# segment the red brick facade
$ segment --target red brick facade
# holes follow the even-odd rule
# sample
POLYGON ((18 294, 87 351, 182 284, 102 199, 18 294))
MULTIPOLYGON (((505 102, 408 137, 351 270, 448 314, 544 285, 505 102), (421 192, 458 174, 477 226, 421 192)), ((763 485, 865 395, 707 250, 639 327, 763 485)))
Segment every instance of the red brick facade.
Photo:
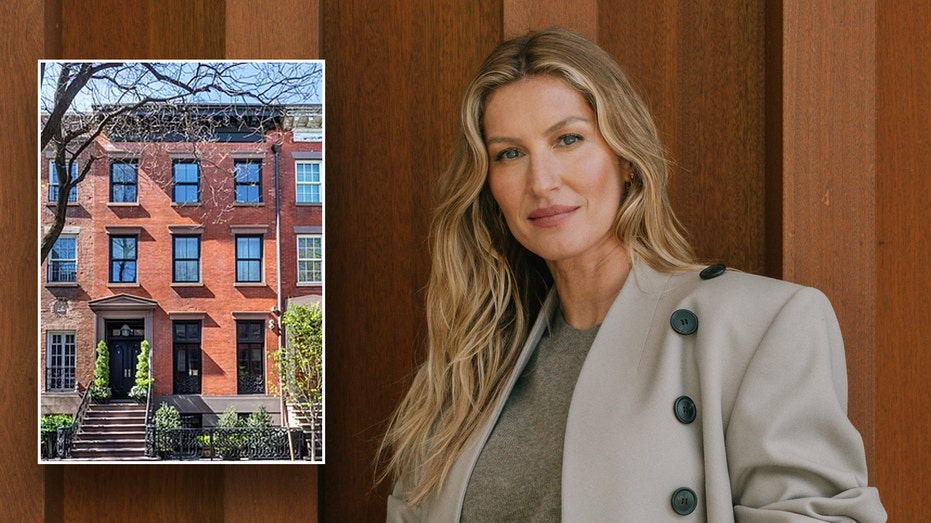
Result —
MULTIPOLYGON (((98 139, 92 171, 78 187, 78 202, 69 206, 65 233, 76 238, 76 283, 49 283, 49 261, 42 265, 40 365, 43 412, 66 411, 77 395, 49 388, 47 349, 51 332, 72 332, 76 343, 74 374, 79 386, 86 387, 93 377, 94 347, 99 340, 115 341, 119 323, 144 327, 144 338, 150 341, 155 400, 175 404, 182 413, 202 414, 207 425, 228 405, 234 405, 239 413, 251 412, 261 403, 273 414, 280 412, 274 363, 271 356, 279 344, 277 311, 286 308, 290 299, 306 296, 322 297, 322 282, 298 283, 298 244, 299 235, 310 235, 322 244, 323 204, 296 202, 296 162, 312 162, 323 180, 322 139, 318 129, 312 140, 293 130, 267 132, 264 142, 121 142, 98 139), (264 345, 260 391, 242 392, 236 322, 262 322, 260 340, 250 339, 252 349, 264 345), (260 202, 236 203, 233 164, 241 160, 261 164, 260 202), (125 284, 111 281, 111 260, 111 241, 121 237, 135 238, 135 278, 125 284), (174 198, 173 165, 176 161, 198 163, 200 196, 196 203, 177 203, 174 198), (175 238, 199 238, 199 277, 194 281, 175 281, 175 238), (251 245, 261 245, 259 281, 237 282, 237 236, 262 238, 251 245), (135 203, 114 203, 111 194, 111 163, 135 162, 137 178, 135 203), (199 370, 187 357, 178 357, 174 328, 186 321, 199 325, 199 370), (199 382, 200 393, 192 393, 178 382, 183 378, 199 382), (280 224, 276 224, 276 164, 279 190, 277 201, 280 224), (276 163, 275 143, 280 143, 276 163), (276 255, 280 248, 280 269, 276 255)), ((48 201, 49 158, 45 155, 41 170, 43 200, 48 201)), ((52 222, 54 205, 50 203, 41 209, 42 224, 52 222)), ((256 267, 251 253, 243 266, 256 267)))

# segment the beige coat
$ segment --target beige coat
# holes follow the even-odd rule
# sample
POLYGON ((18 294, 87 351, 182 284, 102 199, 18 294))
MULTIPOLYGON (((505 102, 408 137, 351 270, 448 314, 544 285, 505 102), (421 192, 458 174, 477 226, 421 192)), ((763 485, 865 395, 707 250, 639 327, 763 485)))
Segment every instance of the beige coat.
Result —
MULTIPOLYGON (((573 394, 565 432, 562 483, 562 521, 596 522, 611 521, 651 522, 668 521, 784 521, 817 520, 874 522, 886 517, 875 488, 868 487, 864 450, 860 435, 848 420, 846 368, 841 333, 827 297, 815 289, 731 271, 705 281, 695 272, 667 274, 637 264, 608 313, 586 359, 573 394), (683 335, 672 328, 671 316, 681 308, 692 312, 698 321, 697 332, 683 335), (678 420, 674 404, 683 395, 692 399, 698 412, 691 424, 678 420), (681 497, 683 486, 695 494, 695 509, 684 517, 673 510, 673 493, 679 491, 680 509, 687 512, 689 501, 681 497)), ((443 489, 430 503, 415 511, 403 506, 398 487, 388 502, 388 521, 458 521, 471 470, 504 404, 503 400, 454 465, 443 489)), ((513 386, 559 300, 552 292, 530 335, 507 389, 513 386)))

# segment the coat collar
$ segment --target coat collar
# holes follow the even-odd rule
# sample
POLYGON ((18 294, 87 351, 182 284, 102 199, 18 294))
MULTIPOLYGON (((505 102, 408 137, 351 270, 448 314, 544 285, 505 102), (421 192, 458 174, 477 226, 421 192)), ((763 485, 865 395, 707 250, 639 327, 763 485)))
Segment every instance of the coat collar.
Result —
MULTIPOLYGON (((622 335, 637 349, 626 353, 624 365, 620 367, 635 373, 644 346, 650 332, 657 305, 672 275, 654 270, 644 263, 634 263, 626 280, 610 309, 593 343, 592 350, 605 346, 622 335)), ((451 469, 445 484, 429 507, 428 520, 445 521, 459 521, 466 490, 474 466, 503 409, 507 399, 556 311, 559 303, 558 295, 554 286, 550 291, 532 328, 501 396, 488 419, 473 437, 451 469)))

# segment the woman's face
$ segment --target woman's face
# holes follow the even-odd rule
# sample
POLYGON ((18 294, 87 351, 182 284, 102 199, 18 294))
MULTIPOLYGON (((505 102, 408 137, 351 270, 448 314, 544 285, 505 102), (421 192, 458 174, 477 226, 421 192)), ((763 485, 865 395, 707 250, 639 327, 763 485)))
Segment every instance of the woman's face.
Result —
POLYGON ((613 225, 620 206, 624 180, 629 178, 630 164, 613 153, 600 132, 594 112, 580 93, 555 76, 533 76, 505 85, 492 93, 486 103, 483 123, 489 162, 488 180, 492 194, 502 211, 511 232, 524 247, 551 263, 587 261, 596 263, 617 250, 620 244, 613 231, 613 225))

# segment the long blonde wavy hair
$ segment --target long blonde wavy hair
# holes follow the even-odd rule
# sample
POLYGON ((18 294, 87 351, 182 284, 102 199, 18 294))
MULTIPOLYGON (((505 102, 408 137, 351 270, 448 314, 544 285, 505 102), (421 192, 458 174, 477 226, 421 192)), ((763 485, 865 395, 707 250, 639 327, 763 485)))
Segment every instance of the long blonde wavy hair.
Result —
POLYGON ((432 268, 427 291, 427 358, 417 372, 411 387, 392 418, 378 456, 388 455, 382 479, 389 477, 402 483, 406 502, 416 506, 430 499, 443 485, 454 462, 498 400, 552 281, 545 263, 514 240, 487 185, 488 157, 483 136, 483 113, 489 95, 502 86, 530 76, 555 75, 582 94, 593 109, 602 135, 616 154, 635 167, 615 221, 615 232, 633 261, 640 260, 659 270, 668 271, 692 267, 694 256, 671 209, 667 195, 668 162, 648 108, 612 57, 591 41, 567 30, 549 29, 503 42, 490 54, 466 90, 461 111, 461 125, 451 162, 438 183, 439 200, 431 223, 432 268))

